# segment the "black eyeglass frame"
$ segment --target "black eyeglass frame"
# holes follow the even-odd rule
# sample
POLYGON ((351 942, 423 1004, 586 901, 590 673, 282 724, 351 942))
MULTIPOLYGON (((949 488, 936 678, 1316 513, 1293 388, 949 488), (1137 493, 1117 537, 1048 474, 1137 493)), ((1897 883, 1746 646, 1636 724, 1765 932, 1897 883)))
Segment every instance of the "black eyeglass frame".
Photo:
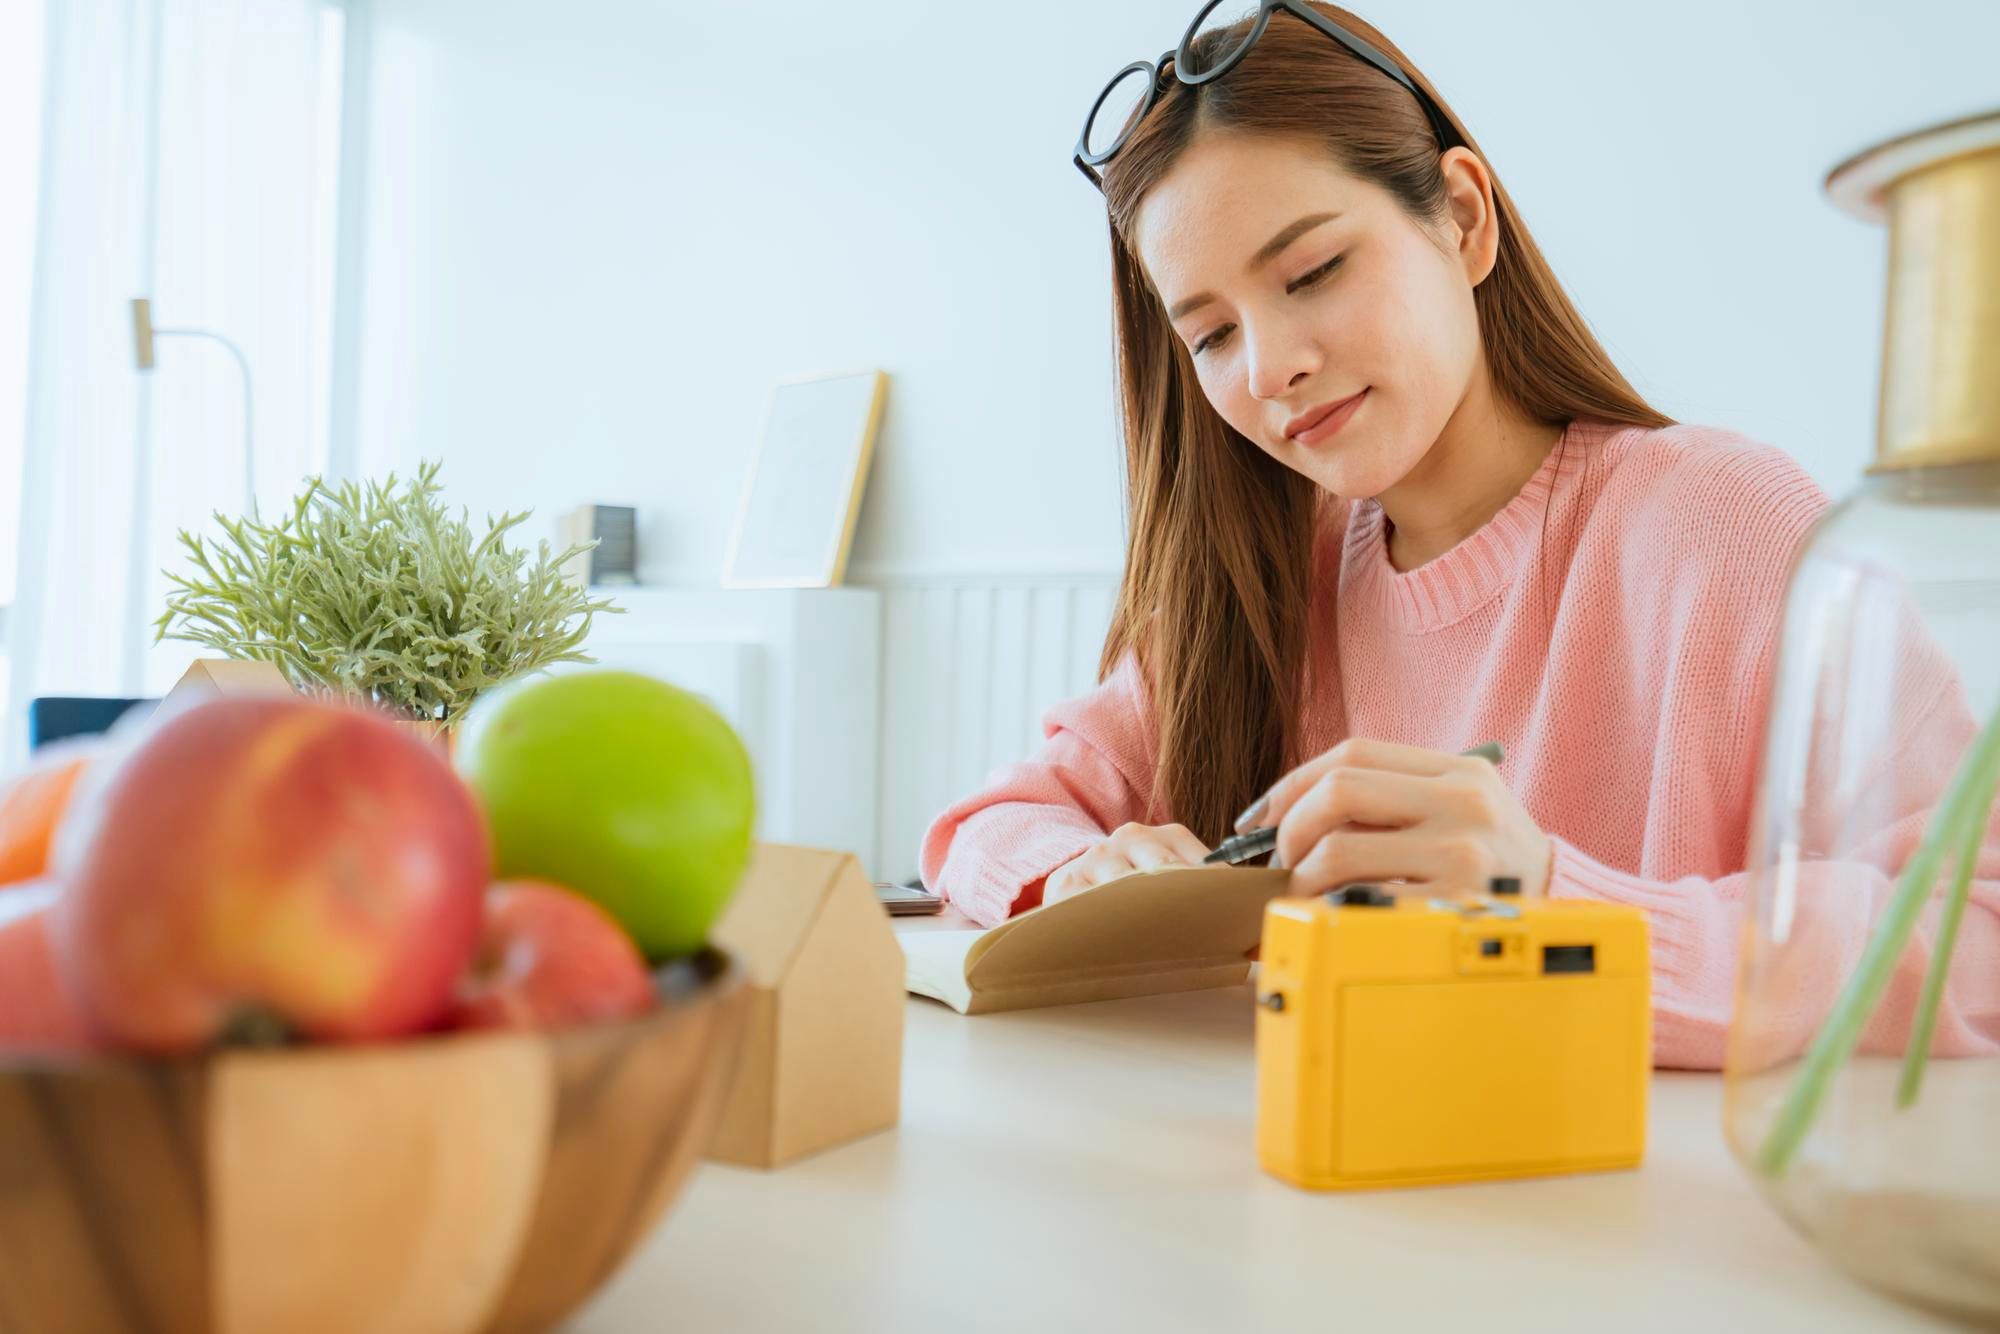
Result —
POLYGON ((1115 157, 1157 101, 1166 84, 1169 61, 1175 78, 1194 87, 1222 77, 1238 64, 1262 36, 1274 14, 1283 11, 1294 15, 1389 76, 1414 94, 1438 138, 1441 152, 1462 142, 1433 100, 1388 57, 1368 42, 1344 30, 1299 0, 1261 0, 1249 37, 1218 66, 1191 77, 1181 73, 1187 48, 1205 19, 1226 0, 1207 0, 1188 26, 1176 48, 1162 53, 1155 61, 1136 61, 1118 71, 1094 100, 1074 149, 1074 164, 1101 193, 1103 188, 1101 174, 1093 169, 1115 157), (1137 70, 1148 71, 1147 90, 1140 108, 1108 148, 1096 155, 1086 151, 1091 127, 1106 98, 1128 75, 1137 70))

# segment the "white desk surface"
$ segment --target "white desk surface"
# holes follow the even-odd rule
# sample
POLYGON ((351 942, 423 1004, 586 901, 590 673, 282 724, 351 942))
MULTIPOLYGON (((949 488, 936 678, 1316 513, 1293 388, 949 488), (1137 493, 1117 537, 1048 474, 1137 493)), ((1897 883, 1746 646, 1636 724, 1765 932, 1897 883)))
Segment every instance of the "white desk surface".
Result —
POLYGON ((1719 1075, 1656 1074, 1646 1162, 1634 1172, 1354 1194, 1304 1193, 1261 1173, 1254 1160, 1253 1003, 1241 988, 965 1018, 916 997, 908 1007, 901 1126, 767 1173, 704 1162, 655 1234, 568 1328, 581 1334, 650 1331, 1054 1332, 1403 1330, 1814 1331, 1952 1328, 1850 1281, 1798 1238, 1755 1193, 1723 1142, 1719 1075))

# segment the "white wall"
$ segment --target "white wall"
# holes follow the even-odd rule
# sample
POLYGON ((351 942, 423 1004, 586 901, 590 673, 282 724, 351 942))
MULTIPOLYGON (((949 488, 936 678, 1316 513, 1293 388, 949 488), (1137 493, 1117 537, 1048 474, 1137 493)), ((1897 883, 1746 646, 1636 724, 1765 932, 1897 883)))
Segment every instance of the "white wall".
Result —
MULTIPOLYGON (((449 490, 477 511, 537 506, 538 522, 583 499, 644 506, 645 574, 660 581, 707 582, 718 572, 769 382, 805 371, 879 364, 891 374, 890 400, 850 577, 1116 567, 1121 551, 1105 229, 1099 198, 1068 162, 1082 112, 1112 70, 1172 46, 1195 6, 1188 0, 1019 0, 1011 5, 620 0, 372 0, 355 457, 367 472, 442 455, 449 490)), ((1819 192, 1827 168, 1878 138, 1994 105, 2000 6, 1984 0, 1887 4, 1706 0, 1663 6, 1580 0, 1409 0, 1363 8, 1424 68, 1478 137, 1579 306, 1639 390, 1676 418, 1729 426, 1790 450, 1834 493, 1851 485, 1872 449, 1885 234, 1838 213, 1819 192)))

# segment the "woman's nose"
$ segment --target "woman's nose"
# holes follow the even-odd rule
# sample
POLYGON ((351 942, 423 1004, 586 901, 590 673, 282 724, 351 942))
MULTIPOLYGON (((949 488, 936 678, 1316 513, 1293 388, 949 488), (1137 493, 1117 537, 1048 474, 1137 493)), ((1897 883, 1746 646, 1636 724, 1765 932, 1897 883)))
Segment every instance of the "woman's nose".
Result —
POLYGON ((1268 326, 1255 339, 1245 338, 1249 345, 1249 390, 1253 397, 1260 399, 1275 399, 1285 397, 1317 371, 1321 359, 1313 340, 1294 329, 1268 326))

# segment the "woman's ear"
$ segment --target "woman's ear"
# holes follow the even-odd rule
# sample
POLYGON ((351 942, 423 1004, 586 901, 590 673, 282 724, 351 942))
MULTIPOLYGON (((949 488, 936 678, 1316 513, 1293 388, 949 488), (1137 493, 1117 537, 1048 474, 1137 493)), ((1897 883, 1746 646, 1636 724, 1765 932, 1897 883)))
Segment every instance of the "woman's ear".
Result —
POLYGON ((1448 194, 1448 212, 1457 236, 1457 254, 1470 285, 1476 287, 1491 271, 1497 259, 1498 223, 1493 199, 1491 178, 1482 160, 1468 148, 1456 145, 1440 156, 1440 168, 1448 194))

